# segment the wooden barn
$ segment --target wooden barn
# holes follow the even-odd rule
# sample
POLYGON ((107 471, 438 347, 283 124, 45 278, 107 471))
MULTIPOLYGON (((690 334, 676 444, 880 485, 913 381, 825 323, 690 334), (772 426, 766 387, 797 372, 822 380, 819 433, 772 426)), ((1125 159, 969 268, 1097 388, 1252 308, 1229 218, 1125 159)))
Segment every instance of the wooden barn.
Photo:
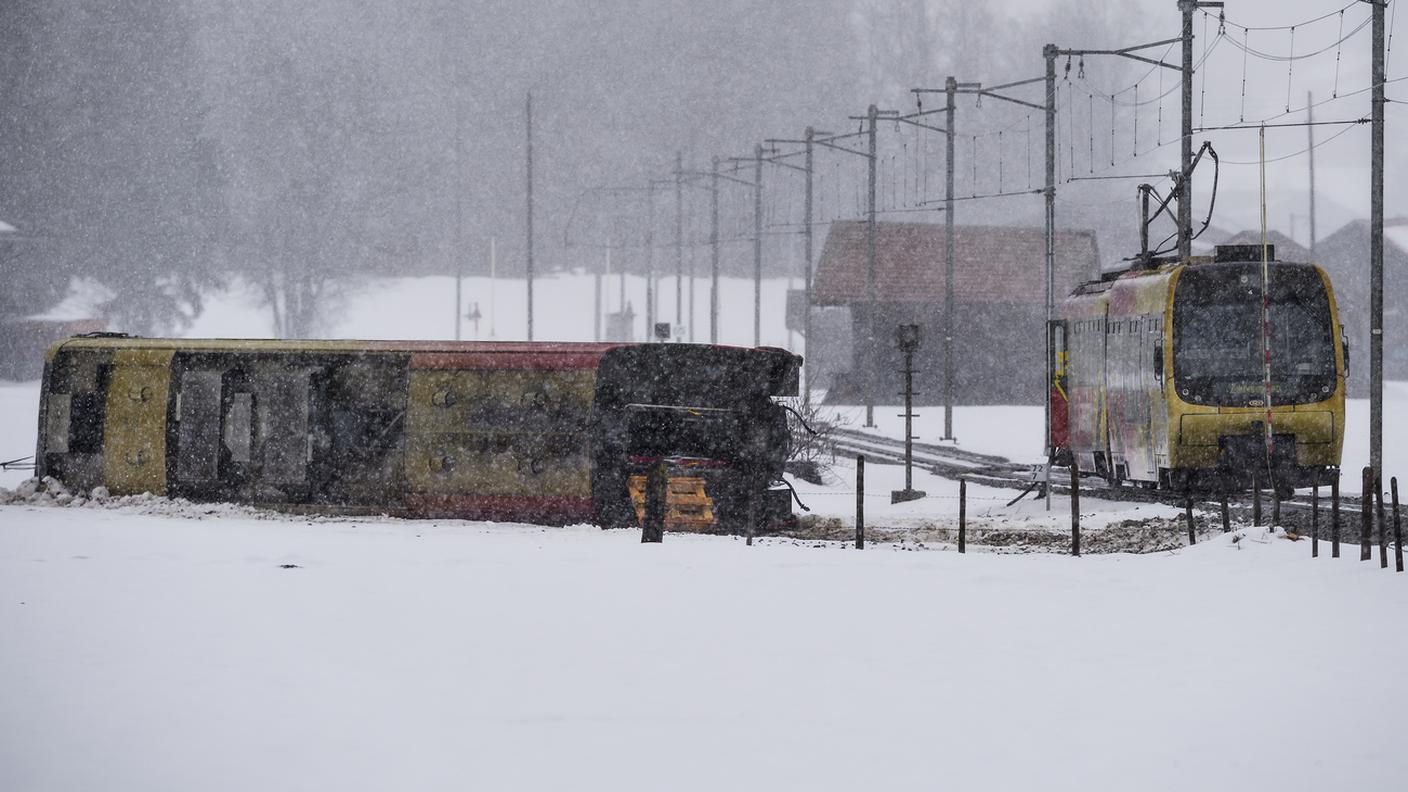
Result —
MULTIPOLYGON (((916 355, 916 404, 942 404, 946 228, 943 224, 882 222, 876 225, 875 299, 872 307, 867 288, 867 224, 860 221, 833 222, 822 252, 814 282, 813 304, 820 309, 849 309, 851 338, 831 345, 849 348, 849 365, 828 367, 842 370, 816 385, 827 388, 827 404, 863 404, 868 388, 877 404, 900 404, 902 358, 895 339, 899 324, 912 323, 921 326, 921 345, 916 355), (872 310, 875 316, 876 338, 873 348, 866 342, 872 310)), ((958 404, 1037 404, 1044 396, 1044 229, 1029 227, 963 225, 955 227, 954 392, 958 404)), ((1059 231, 1056 238, 1055 296, 1058 301, 1078 284, 1099 275, 1099 253, 1094 231, 1059 231)), ((837 351, 824 347, 808 350, 817 360, 835 359, 837 351)))

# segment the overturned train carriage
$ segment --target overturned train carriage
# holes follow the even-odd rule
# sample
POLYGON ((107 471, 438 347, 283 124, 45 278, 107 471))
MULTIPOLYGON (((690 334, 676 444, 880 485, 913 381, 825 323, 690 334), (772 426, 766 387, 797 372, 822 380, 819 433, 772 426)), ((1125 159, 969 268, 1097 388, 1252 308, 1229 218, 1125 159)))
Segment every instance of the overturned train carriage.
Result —
POLYGON ((116 495, 145 492, 328 513, 373 513, 554 523, 591 522, 604 526, 634 524, 643 507, 645 471, 664 460, 669 468, 667 527, 725 531, 790 517, 788 492, 776 488, 789 447, 784 411, 772 397, 796 395, 799 358, 779 349, 672 344, 650 345, 327 341, 187 340, 100 337, 71 339, 51 347, 45 368, 36 459, 39 472, 84 490, 103 485, 116 495))
POLYGON ((1283 491, 1328 482, 1340 465, 1344 426, 1345 373, 1348 356, 1331 284, 1323 270, 1311 264, 1271 261, 1268 266, 1271 407, 1266 403, 1261 247, 1219 249, 1215 258, 1143 268, 1078 287, 1060 306, 1052 328, 1051 446, 1058 462, 1074 461, 1083 473, 1173 489, 1249 488, 1254 477, 1283 491), (1265 430, 1269 419, 1272 437, 1269 457, 1265 430))

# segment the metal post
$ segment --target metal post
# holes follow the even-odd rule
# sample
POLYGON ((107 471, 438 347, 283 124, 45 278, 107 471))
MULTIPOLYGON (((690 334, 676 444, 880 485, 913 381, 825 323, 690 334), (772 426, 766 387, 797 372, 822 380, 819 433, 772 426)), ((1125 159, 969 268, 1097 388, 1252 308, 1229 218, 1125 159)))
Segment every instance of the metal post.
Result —
POLYGON ((864 549, 864 495, 865 483, 864 479, 865 469, 865 455, 857 455, 856 460, 856 496, 855 519, 855 549, 864 549))
POLYGON ((654 215, 654 182, 647 184, 647 214, 645 232, 645 244, 647 261, 646 282, 646 341, 653 339, 656 316, 654 241, 653 219, 654 215))
POLYGON ((1395 563, 1396 571, 1401 573, 1405 571, 1402 542, 1402 537, 1397 477, 1392 477, 1391 482, 1392 510, 1394 525, 1395 563))
POLYGON ((1177 0, 1182 19, 1182 107, 1180 153, 1180 169, 1181 177, 1176 185, 1178 193, 1178 256, 1180 262, 1187 261, 1191 254, 1192 220, 1192 193, 1191 182, 1192 160, 1192 130, 1194 41, 1193 24, 1194 13, 1198 6, 1197 0, 1177 0))
POLYGON ((527 179, 526 202, 526 242, 527 246, 526 259, 527 338, 531 342, 534 336, 533 292, 534 288, 534 240, 533 161, 532 112, 531 92, 528 92, 526 103, 526 173, 527 179))
POLYGON ((1331 482, 1331 536, 1332 558, 1340 558, 1340 541, 1341 537, 1340 528, 1340 494, 1339 490, 1340 480, 1340 471, 1336 469, 1335 476, 1331 482))
POLYGON ((1309 249, 1313 258, 1316 254, 1317 242, 1317 217, 1315 167, 1315 144, 1313 110, 1313 93, 1307 90, 1307 118, 1309 185, 1309 249))
POLYGON ((714 157, 712 162, 711 181, 711 226, 710 237, 711 261, 710 318, 710 344, 718 344, 719 292, 719 243, 719 157, 714 157))
POLYGON ((812 327, 813 227, 813 162, 815 130, 809 125, 805 130, 805 187, 803 229, 804 239, 804 297, 803 340, 803 407, 810 405, 812 353, 812 327))
POLYGON ((1070 469, 1071 483, 1071 519, 1072 541, 1072 556, 1080 556, 1080 521, 1079 490, 1079 467, 1073 464, 1070 469))
MULTIPOLYGON (((594 274, 593 283, 593 333, 594 341, 601 342, 602 303, 603 272, 599 270, 594 274)), ((610 248, 608 244, 605 255, 605 270, 609 273, 610 261, 610 248)))
POLYGON ((667 508, 667 492, 668 482, 667 463, 663 459, 650 466, 646 476, 645 511, 642 529, 641 543, 659 543, 663 541, 664 526, 667 508))
MULTIPOLYGON (((878 349, 876 329, 877 325, 876 240, 877 140, 877 129, 878 107, 872 103, 867 109, 868 129, 867 249, 867 285, 868 317, 864 359, 868 361, 874 369, 873 374, 878 374, 881 368, 877 365, 878 349)), ((865 428, 875 428, 874 412, 876 376, 865 377, 864 389, 866 396, 866 413, 865 428)))
POLYGON ((1188 543, 1191 546, 1196 544, 1196 533, 1193 514, 1193 500, 1191 494, 1185 493, 1185 513, 1188 535, 1188 543))
POLYGON ((1262 519, 1261 480, 1258 472, 1254 471, 1252 475, 1253 481, 1253 527, 1257 527, 1261 525, 1262 519))
POLYGON ((1374 489, 1375 509, 1379 534, 1379 547, 1381 568, 1388 568, 1388 526, 1385 516, 1385 510, 1383 500, 1383 489, 1381 476, 1376 470, 1374 480, 1374 489))
POLYGON ((1372 467, 1366 467, 1362 470, 1361 479, 1361 536, 1360 561, 1368 561, 1372 558, 1371 543, 1371 533, 1373 521, 1373 487, 1374 483, 1372 467))
POLYGON ((958 544, 958 553, 966 553, 966 479, 960 477, 959 482, 959 521, 958 544))
MULTIPOLYGON (((1045 152, 1045 296, 1045 345, 1044 378, 1041 389, 1044 412, 1045 480, 1045 504, 1048 511, 1051 507, 1050 467, 1052 461, 1050 387, 1054 374, 1052 367, 1052 336, 1049 330, 1054 313, 1054 280, 1056 168, 1056 60, 1059 49, 1053 44, 1047 44, 1043 50, 1046 65, 1045 152)), ((1071 465, 1073 473, 1078 471, 1078 464, 1073 460, 1071 465)))
POLYGON ((762 248, 762 224, 763 220, 762 181, 763 149, 759 143, 755 148, 754 163, 755 167, 754 192, 754 320, 753 343, 755 347, 761 345, 761 314, 762 248))
POLYGON ((944 440, 953 440, 952 414, 954 397, 953 378, 953 346, 955 301, 954 296, 955 260, 955 215, 954 192, 955 116, 957 84, 956 78, 949 76, 946 81, 946 145, 945 168, 946 172, 945 227, 945 278, 944 341, 943 355, 944 363, 944 440))
POLYGON ((1370 464, 1376 475, 1382 473, 1383 363, 1383 230, 1384 214, 1385 96, 1385 1, 1372 0, 1372 17, 1373 55, 1372 59, 1371 148, 1370 296, 1370 464))
POLYGON ((683 309, 683 226, 682 153, 677 150, 675 161, 675 249, 676 262, 675 275, 676 306, 675 321, 677 328, 684 323, 683 309))
POLYGON ((912 410, 913 380, 913 350, 907 347, 904 351, 904 380, 905 432, 905 492, 912 492, 912 468, 913 464, 912 449, 913 445, 912 424, 913 415, 912 410))
POLYGON ((1317 485, 1312 488, 1311 515, 1311 529, 1312 537, 1311 546, 1313 558, 1318 557, 1319 553, 1319 486, 1317 485))
POLYGON ((453 170, 450 182, 454 194, 453 243, 453 256, 455 264, 455 320, 454 329, 456 342, 462 340, 462 318, 463 314, 462 293, 462 283, 464 266, 463 255, 463 188, 462 184, 463 136, 463 103, 460 95, 463 78, 458 60, 456 60, 455 83, 451 98, 454 103, 455 127, 453 170))

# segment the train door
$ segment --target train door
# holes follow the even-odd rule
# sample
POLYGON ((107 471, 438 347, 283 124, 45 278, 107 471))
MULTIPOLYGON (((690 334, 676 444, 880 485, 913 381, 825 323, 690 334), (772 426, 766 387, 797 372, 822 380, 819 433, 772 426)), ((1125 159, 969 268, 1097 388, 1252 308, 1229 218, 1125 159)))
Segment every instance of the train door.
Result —
POLYGON ((1047 364, 1048 386, 1049 420, 1048 455, 1057 462, 1070 455, 1069 414, 1069 400, 1067 388, 1067 365, 1069 357, 1067 347, 1067 326, 1065 320, 1053 320, 1048 323, 1047 347, 1049 354, 1047 364))
POLYGON ((174 352, 166 350, 123 349, 115 352, 106 403, 106 424, 104 438, 104 481, 114 494, 135 494, 145 492, 160 495, 166 494, 166 431, 169 394, 170 364, 174 352))

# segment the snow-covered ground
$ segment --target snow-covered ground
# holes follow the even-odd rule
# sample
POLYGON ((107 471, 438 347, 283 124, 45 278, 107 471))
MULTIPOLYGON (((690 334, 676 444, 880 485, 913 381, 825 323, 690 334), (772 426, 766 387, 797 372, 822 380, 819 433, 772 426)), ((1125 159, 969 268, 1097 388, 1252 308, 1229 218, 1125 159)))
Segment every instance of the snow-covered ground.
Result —
POLYGON ((635 532, 436 522, 256 520, 216 508, 205 520, 101 509, 0 508, 0 788, 18 790, 406 790, 692 789, 1400 790, 1408 760, 1397 745, 1408 689, 1382 672, 1408 664, 1408 639, 1394 616, 1406 580, 1350 558, 1310 560, 1307 544, 1250 532, 1167 554, 1066 557, 847 550, 844 545, 670 535, 662 546, 641 546, 635 532))
MULTIPOLYGON (((1308 545, 1249 528, 1168 553, 1071 556, 906 551, 949 546, 936 541, 879 543, 860 553, 839 541, 762 539, 751 549, 735 538, 669 534, 663 545, 639 545, 637 532, 438 521, 296 518, 234 507, 136 498, 81 507, 0 505, 0 790, 197 790, 898 789, 1401 789, 1408 762, 1394 740, 1408 702, 1408 689, 1376 671, 1408 664, 1408 638, 1394 619, 1405 578, 1353 558, 1310 560, 1308 545)), ((446 282, 382 281, 348 297, 330 336, 449 337, 446 282)), ((900 467, 873 465, 867 472, 869 523, 914 529, 911 540, 954 520, 956 485, 919 471, 915 483, 929 498, 890 507, 887 493, 903 484, 900 467)), ((958 407, 954 429, 962 447, 1029 461, 1040 456, 1040 407, 958 407)), ((1013 492, 969 488, 972 524, 1047 531, 1065 528, 1067 502, 1004 504, 1013 492)), ((33 452, 38 383, 0 383, 0 458, 33 452)), ((267 314, 236 295, 212 301, 191 335, 267 336, 267 314)), ((817 515, 847 524, 854 509, 852 469, 838 464, 830 486, 797 485, 817 515)), ((1164 507, 1082 501, 1087 526, 1173 514, 1164 507)), ((1408 384, 1390 385, 1387 438, 1408 436, 1408 384)), ((1367 455, 1365 403, 1351 403, 1346 467, 1367 455)), ((581 319, 567 309, 543 315, 540 337, 566 338, 581 319)), ((725 324, 727 342, 750 342, 748 303, 725 324)), ((932 442, 941 434, 942 410, 925 408, 915 433, 932 442)), ((899 437, 897 409, 877 410, 881 431, 899 437)), ((1402 444, 1389 441, 1388 468, 1408 471, 1402 444)), ((765 330, 765 342, 786 343, 781 325, 765 330)), ((15 487, 27 473, 0 474, 0 487, 15 487)))

